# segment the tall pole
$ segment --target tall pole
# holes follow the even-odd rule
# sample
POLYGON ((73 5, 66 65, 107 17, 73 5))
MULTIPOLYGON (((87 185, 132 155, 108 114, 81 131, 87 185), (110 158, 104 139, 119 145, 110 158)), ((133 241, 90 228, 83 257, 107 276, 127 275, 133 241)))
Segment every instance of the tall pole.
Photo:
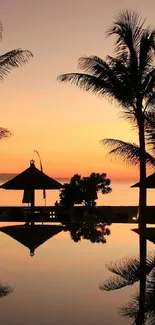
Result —
MULTIPOLYGON (((38 155, 40 163, 40 168, 41 172, 43 172, 43 168, 40 155, 38 151, 36 150, 33 151, 36 152, 37 156, 38 155)), ((45 201, 45 207, 46 205, 46 193, 44 188, 43 191, 43 198, 45 201)))

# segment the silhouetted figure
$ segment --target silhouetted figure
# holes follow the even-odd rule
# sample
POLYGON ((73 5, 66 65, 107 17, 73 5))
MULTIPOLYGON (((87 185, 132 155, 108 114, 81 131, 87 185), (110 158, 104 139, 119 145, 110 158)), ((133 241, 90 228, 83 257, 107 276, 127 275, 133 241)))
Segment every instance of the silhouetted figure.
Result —
POLYGON ((59 205, 58 201, 56 199, 55 206, 56 207, 60 206, 59 205))

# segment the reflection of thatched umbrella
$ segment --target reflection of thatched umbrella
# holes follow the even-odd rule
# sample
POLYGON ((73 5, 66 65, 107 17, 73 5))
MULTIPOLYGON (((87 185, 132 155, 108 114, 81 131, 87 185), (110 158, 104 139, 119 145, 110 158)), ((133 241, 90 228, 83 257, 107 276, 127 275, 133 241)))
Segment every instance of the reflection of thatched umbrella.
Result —
MULTIPOLYGON (((154 245, 155 243, 155 228, 151 227, 147 228, 144 234, 145 239, 146 239, 153 243, 154 245)), ((137 228, 131 230, 135 232, 138 234, 139 234, 139 229, 137 228)))
POLYGON ((29 190, 31 194, 31 212, 33 212, 35 203, 35 198, 34 191, 36 190, 49 189, 47 190, 59 189, 63 186, 61 184, 55 180, 48 176, 38 169, 36 168, 33 160, 31 160, 30 163, 30 167, 18 175, 7 182, 1 185, 0 188, 17 190, 29 190))
POLYGON ((16 226, 10 226, 2 227, 1 226, 0 231, 8 235, 30 249, 30 255, 33 256, 34 254, 35 249, 41 245, 46 241, 52 237, 56 235, 63 230, 63 227, 58 225, 36 225, 32 227, 27 227, 23 225, 18 225, 16 226))

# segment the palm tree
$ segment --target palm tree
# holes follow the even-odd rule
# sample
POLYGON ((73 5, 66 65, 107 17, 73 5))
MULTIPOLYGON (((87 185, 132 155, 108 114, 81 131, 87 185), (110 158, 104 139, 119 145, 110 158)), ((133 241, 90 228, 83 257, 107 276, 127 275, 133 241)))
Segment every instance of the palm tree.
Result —
MULTIPOLYGON (((134 324, 139 325, 145 324, 145 322, 146 322, 151 325, 155 324, 155 269, 153 269, 147 277, 146 282, 146 289, 142 296, 140 298, 140 293, 138 293, 134 294, 130 302, 121 307, 119 311, 120 316, 122 316, 135 319, 134 324), (143 301, 143 307, 142 305, 140 310, 140 302, 141 298, 143 301)), ((140 275, 140 281, 142 281, 143 280, 140 275)))
MULTIPOLYGON (((105 291, 110 291, 117 290, 123 288, 127 286, 131 286, 133 285, 140 280, 141 272, 140 260, 139 257, 125 257, 118 261, 107 264, 106 267, 110 272, 114 274, 115 275, 111 277, 103 282, 100 286, 100 290, 105 291)), ((147 257, 146 262, 146 275, 148 276, 155 268, 155 255, 154 253, 150 253, 147 257)))
MULTIPOLYGON (((118 139, 114 139, 109 138, 101 140, 101 141, 102 144, 110 149, 108 153, 108 155, 113 156, 116 158, 122 159, 122 161, 132 165, 139 166, 140 162, 140 158, 139 157, 140 153, 140 149, 138 145, 134 143, 126 142, 118 139)), ((155 166, 155 157, 151 154, 153 153, 145 152, 145 154, 146 164, 150 167, 154 168, 155 166)))
MULTIPOLYGON (((23 50, 19 48, 10 51, 4 54, 0 55, 0 80, 3 81, 4 76, 8 74, 12 68, 16 68, 21 66, 27 62, 33 55, 30 51, 26 50, 23 50)), ((3 29, 2 23, 0 21, 0 39, 2 39, 3 29)))
MULTIPOLYGON (((145 216, 146 204, 146 187, 143 185, 146 177, 146 163, 144 125, 145 115, 147 111, 152 111, 155 103, 155 70, 154 65, 155 43, 155 29, 148 27, 144 27, 144 22, 138 13, 132 12, 126 10, 120 12, 116 17, 113 24, 107 31, 107 36, 115 36, 115 56, 107 56, 106 61, 96 56, 85 56, 80 58, 78 66, 84 71, 81 73, 71 73, 63 74, 58 77, 58 80, 62 82, 69 82, 73 83, 86 91, 90 91, 102 97, 106 97, 116 101, 123 110, 124 115, 129 119, 133 119, 138 130, 139 144, 140 172, 140 180, 139 211, 139 226, 141 233, 144 233, 146 228, 145 216)), ((142 264, 146 255, 146 242, 142 240, 140 244, 141 250, 140 255, 142 264)), ((142 265, 143 270, 146 265, 142 265)))
MULTIPOLYGON (((0 55, 0 81, 3 81, 4 76, 8 74, 12 68, 16 68, 19 67, 27 62, 33 55, 30 51, 26 50, 18 49, 14 49, 16 50, 12 50, 4 54, 0 55)), ((2 127, 0 127, 0 140, 11 136, 11 132, 7 129, 2 127)), ((3 29, 2 23, 0 21, 0 39, 2 39, 3 29)))
MULTIPOLYGON (((131 164, 139 166, 140 162, 140 149, 138 145, 134 143, 126 142, 118 139, 114 139, 108 138, 106 139, 102 139, 101 141, 102 145, 103 145, 109 148, 110 150, 108 154, 113 156, 116 158, 120 158, 124 161, 131 164)), ((145 153, 146 165, 147 163, 149 167, 151 166, 154 170, 155 164, 155 157, 154 159, 155 151, 155 112, 146 112, 145 115, 145 129, 146 145, 151 153, 147 152, 145 153)))

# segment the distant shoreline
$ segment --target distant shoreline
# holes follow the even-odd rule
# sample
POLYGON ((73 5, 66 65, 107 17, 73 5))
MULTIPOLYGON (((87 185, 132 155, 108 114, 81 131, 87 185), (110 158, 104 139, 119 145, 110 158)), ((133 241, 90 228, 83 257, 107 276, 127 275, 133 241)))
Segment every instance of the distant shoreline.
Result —
MULTIPOLYGON (((8 180, 17 176, 19 174, 17 173, 0 173, 0 180, 8 180)), ((49 176, 54 178, 58 180, 64 180, 65 181, 71 179, 68 177, 69 178, 65 177, 67 178, 64 177, 54 177, 50 175, 49 176)))
MULTIPOLYGON (((11 180, 9 179, 13 178, 19 174, 17 173, 0 173, 0 180, 3 181, 3 180, 6 181, 11 180)), ((119 179, 112 180, 111 178, 111 185, 114 182, 121 182, 134 183, 138 181, 138 179, 128 180, 129 179, 125 180, 119 179)), ((47 174, 51 177, 57 180, 60 180, 65 182, 70 180, 70 177, 56 177, 50 174, 47 174)))

